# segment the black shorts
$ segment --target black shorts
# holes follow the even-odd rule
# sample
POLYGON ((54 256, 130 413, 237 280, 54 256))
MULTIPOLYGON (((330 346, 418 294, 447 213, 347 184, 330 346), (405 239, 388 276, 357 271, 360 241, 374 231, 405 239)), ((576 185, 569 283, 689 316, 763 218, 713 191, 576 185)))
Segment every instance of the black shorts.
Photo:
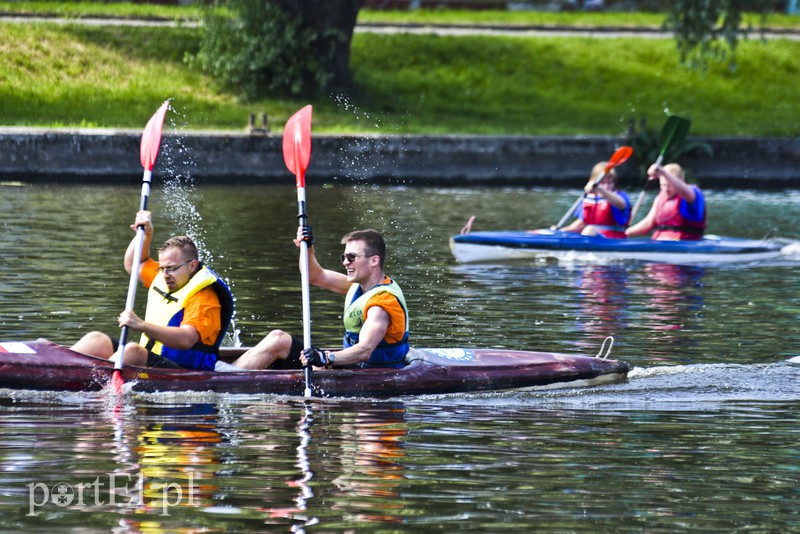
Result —
MULTIPOLYGON (((148 350, 147 367, 179 369, 183 367, 172 361, 159 355, 157 355, 148 350)), ((119 339, 109 336, 112 342, 113 349, 114 353, 117 353, 119 348, 119 339)), ((302 349, 302 343, 301 345, 301 351, 302 349)))
POLYGON ((300 356, 303 350, 304 343, 301 339, 291 336, 292 340, 289 356, 284 360, 280 359, 275 360, 269 368, 279 370, 300 369, 304 368, 300 360, 300 356))
POLYGON ((173 361, 161 356, 148 351, 147 364, 145 364, 149 367, 159 368, 176 369, 182 369, 183 367, 173 361))

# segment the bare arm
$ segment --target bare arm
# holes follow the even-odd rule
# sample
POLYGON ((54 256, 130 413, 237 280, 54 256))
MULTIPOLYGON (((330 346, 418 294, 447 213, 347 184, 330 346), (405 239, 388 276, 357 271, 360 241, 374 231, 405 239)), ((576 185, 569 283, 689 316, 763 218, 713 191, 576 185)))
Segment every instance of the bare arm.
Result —
POLYGON ((194 326, 188 324, 177 327, 160 326, 143 321, 132 310, 125 310, 120 314, 119 321, 119 327, 127 326, 132 329, 145 334, 150 338, 159 341, 164 345, 174 349, 185 350, 189 349, 195 345, 200 339, 200 334, 194 326))
POLYGON ((626 229, 625 234, 629 237, 634 237, 648 234, 655 227, 655 201, 645 218, 634 225, 626 229))
MULTIPOLYGON (((148 211, 138 211, 134 224, 130 226, 136 233, 138 226, 143 226, 144 230, 144 237, 142 245, 141 262, 142 264, 150 258, 150 245, 153 237, 154 229, 151 218, 151 213, 148 211)), ((133 268, 133 263, 136 240, 135 236, 129 244, 124 257, 124 267, 127 273, 131 273, 133 268)))
POLYGON ((598 185, 595 190, 598 193, 602 196, 614 207, 620 210, 624 210, 626 208, 626 204, 624 198, 620 195, 613 191, 602 186, 603 185, 598 185))
POLYGON ((336 366, 346 366, 368 361, 372 353, 385 336, 390 323, 390 316, 384 309, 378 306, 371 306, 367 312, 367 316, 359 334, 359 342, 351 347, 334 352, 336 366))
POLYGON ((666 177, 669 181, 672 187, 680 197, 690 204, 694 204, 696 197, 695 189, 684 181, 676 177, 665 169, 661 168, 660 172, 662 176, 666 177))
MULTIPOLYGON (((569 232, 573 232, 580 233, 586 225, 581 218, 576 218, 573 222, 568 225, 561 228, 561 231, 569 232)), ((555 225, 552 229, 556 229, 555 225)))
MULTIPOLYGON (((321 287, 340 294, 346 294, 351 285, 345 274, 327 269, 323 268, 316 259, 313 245, 308 247, 308 255, 309 283, 316 286, 321 287)), ((302 227, 299 227, 297 237, 294 241, 295 245, 299 247, 303 239, 302 232, 302 227)))

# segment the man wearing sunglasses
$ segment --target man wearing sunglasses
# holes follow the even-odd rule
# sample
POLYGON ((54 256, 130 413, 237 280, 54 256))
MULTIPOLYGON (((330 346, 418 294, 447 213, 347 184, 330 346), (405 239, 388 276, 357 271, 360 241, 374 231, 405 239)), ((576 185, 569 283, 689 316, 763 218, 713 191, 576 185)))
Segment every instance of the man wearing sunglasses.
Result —
POLYGON ((297 247, 303 241, 308 242, 309 283, 345 295, 344 320, 345 332, 342 351, 325 351, 312 347, 301 352, 302 342, 282 331, 273 331, 260 343, 241 357, 235 364, 252 369, 269 367, 278 360, 297 361, 298 355, 300 365, 313 365, 319 367, 347 366, 372 367, 402 367, 409 348, 408 340, 409 320, 403 292, 397 283, 383 273, 387 247, 380 233, 370 229, 351 232, 341 239, 346 248, 341 256, 344 273, 322 268, 315 257, 311 227, 301 225, 295 240, 297 247))
MULTIPOLYGON (((149 288, 145 320, 140 319, 132 310, 123 310, 118 319, 119 327, 125 326, 142 334, 139 343, 131 342, 126 344, 124 353, 125 365, 213 370, 217 362, 218 349, 230 322, 233 311, 233 299, 225 282, 215 273, 199 261, 197 248, 191 238, 184 236, 172 236, 158 250, 158 262, 150 257, 150 246, 154 230, 150 211, 140 211, 131 227, 134 231, 141 226, 144 230, 139 278, 145 287, 149 288)), ((89 332, 71 348, 79 352, 109 359, 117 358, 117 341, 102 332, 89 332)), ((131 274, 136 241, 134 237, 125 253, 124 265, 127 272, 131 274)))

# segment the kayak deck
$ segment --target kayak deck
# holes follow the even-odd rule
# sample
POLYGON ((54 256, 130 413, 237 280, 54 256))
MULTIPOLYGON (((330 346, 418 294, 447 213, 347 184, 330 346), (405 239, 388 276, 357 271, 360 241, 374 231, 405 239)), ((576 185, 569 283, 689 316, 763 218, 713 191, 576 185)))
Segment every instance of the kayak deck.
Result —
MULTIPOLYGON (((338 369, 314 371, 313 382, 314 396, 381 397, 565 386, 570 387, 625 381, 629 366, 624 362, 591 356, 495 349, 412 349, 407 358, 407 365, 400 369, 338 369)), ((34 341, 16 342, 0 342, 0 388, 69 391, 98 391, 106 386, 113 371, 113 362, 81 354, 44 339, 34 341)), ((303 370, 268 370, 232 372, 197 371, 179 369, 162 369, 127 366, 122 369, 123 381, 135 391, 207 391, 231 393, 260 393, 302 396, 304 388, 303 370)), ((225 349, 222 358, 240 353, 246 349, 225 349)))
POLYGON ((778 258, 796 251, 792 241, 782 239, 756 240, 722 236, 708 235, 699 240, 681 241, 658 241, 650 239, 612 239, 599 236, 585 236, 571 232, 544 230, 532 231, 480 231, 450 237, 450 248, 457 261, 464 263, 500 261, 520 259, 552 258, 565 261, 625 260, 686 264, 752 262, 778 258))

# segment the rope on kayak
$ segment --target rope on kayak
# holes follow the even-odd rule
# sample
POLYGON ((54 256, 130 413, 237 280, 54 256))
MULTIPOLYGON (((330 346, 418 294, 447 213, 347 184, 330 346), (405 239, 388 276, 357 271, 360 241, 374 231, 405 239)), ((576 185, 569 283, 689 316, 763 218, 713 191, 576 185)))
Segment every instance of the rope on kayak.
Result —
POLYGON ((468 219, 466 223, 462 228, 460 231, 460 235, 464 235, 468 234, 471 230, 472 225, 476 217, 475 215, 471 215, 468 219))
POLYGON ((614 343, 614 339, 613 336, 607 336, 604 340, 598 353, 594 358, 600 358, 605 361, 610 354, 614 343), (609 344, 608 348, 604 356, 601 357, 606 346, 607 341, 609 344))

